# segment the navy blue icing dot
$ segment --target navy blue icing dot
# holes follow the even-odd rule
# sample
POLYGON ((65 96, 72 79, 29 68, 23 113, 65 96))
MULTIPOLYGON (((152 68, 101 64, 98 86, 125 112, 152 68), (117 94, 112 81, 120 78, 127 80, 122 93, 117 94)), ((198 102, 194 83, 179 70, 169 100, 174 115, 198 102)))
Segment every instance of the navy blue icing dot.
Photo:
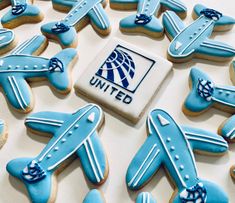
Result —
POLYGON ((223 14, 213 9, 205 8, 207 9, 203 9, 200 13, 202 15, 206 16, 208 18, 215 20, 219 20, 223 15, 223 14))
POLYGON ((12 14, 15 15, 19 15, 23 13, 26 9, 27 8, 27 4, 18 4, 20 5, 16 5, 12 7, 12 14))
POLYGON ((152 16, 149 16, 145 14, 138 14, 137 16, 136 14, 135 23, 135 24, 139 25, 137 24, 144 25, 150 22, 152 18, 152 16))
POLYGON ((58 34, 66 32, 71 28, 69 26, 64 24, 64 23, 59 22, 57 23, 56 23, 54 27, 51 29, 53 33, 58 34))

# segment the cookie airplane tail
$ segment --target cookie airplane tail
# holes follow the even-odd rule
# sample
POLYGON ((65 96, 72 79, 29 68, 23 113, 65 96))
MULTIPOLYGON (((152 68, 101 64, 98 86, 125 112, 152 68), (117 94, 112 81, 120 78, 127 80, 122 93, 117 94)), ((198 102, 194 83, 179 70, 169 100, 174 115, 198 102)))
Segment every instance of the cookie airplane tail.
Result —
POLYGON ((44 176, 45 172, 40 170, 40 167, 36 167, 36 165, 32 166, 31 166, 33 162, 31 158, 20 158, 11 161, 8 163, 6 168, 9 174, 17 178, 22 181, 25 185, 27 189, 29 196, 33 203, 45 203, 52 199, 50 199, 51 194, 52 190, 52 185, 55 183, 52 183, 52 177, 53 179, 52 173, 48 172, 46 176, 44 176), (40 177, 45 177, 41 180, 40 177), (31 163, 31 165, 28 164, 31 163))
POLYGON ((139 14, 135 15, 132 15, 125 18, 120 21, 120 27, 123 32, 134 32, 132 33, 140 32, 146 34, 147 34, 150 32, 154 34, 150 36, 159 37, 163 34, 163 27, 160 21, 156 17, 155 15, 149 16, 148 16, 144 14, 139 14), (137 31, 138 30, 140 31, 137 31))
POLYGON ((208 8, 201 4, 198 4, 194 6, 194 17, 196 18, 203 14, 204 15, 209 16, 207 17, 215 19, 215 30, 221 31, 225 31, 231 29, 235 23, 235 19, 229 16, 224 15, 218 11, 217 11, 213 9, 208 8), (217 28, 218 27, 220 28, 217 28))
POLYGON ((204 202, 213 203, 229 203, 228 198, 226 194, 220 187, 213 183, 208 181, 202 180, 199 179, 197 184, 193 186, 186 188, 180 191, 179 190, 176 196, 175 196, 173 201, 171 201, 175 203, 190 202, 199 202, 206 203, 204 202))
POLYGON ((60 52, 52 58, 50 60, 49 65, 50 65, 49 69, 52 74, 50 74, 48 75, 48 79, 55 89, 56 89, 62 92, 66 92, 70 90, 71 86, 69 78, 69 68, 77 57, 77 53, 75 49, 71 48, 66 48, 68 49, 65 49, 60 52))

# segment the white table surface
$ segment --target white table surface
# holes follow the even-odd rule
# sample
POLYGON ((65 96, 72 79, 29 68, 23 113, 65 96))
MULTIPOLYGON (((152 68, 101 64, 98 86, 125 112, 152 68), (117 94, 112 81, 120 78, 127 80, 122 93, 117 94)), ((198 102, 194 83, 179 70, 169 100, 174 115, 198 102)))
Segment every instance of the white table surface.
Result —
MULTIPOLYGON (((134 202, 138 192, 133 192, 128 190, 125 183, 125 176, 128 165, 135 154, 146 138, 145 114, 138 124, 134 126, 127 123, 121 118, 110 114, 105 111, 105 117, 106 121, 100 135, 108 156, 110 171, 107 181, 100 188, 103 192, 107 203, 125 203, 134 202)), ((191 118, 184 115, 181 110, 183 102, 189 91, 188 82, 188 76, 191 66, 195 65, 208 72, 215 82, 227 85, 231 85, 228 69, 230 62, 222 63, 215 63, 202 60, 192 60, 191 62, 175 65, 172 73, 167 79, 153 101, 148 111, 153 107, 162 108, 168 111, 176 120, 180 124, 187 124, 195 127, 199 127, 216 132, 219 124, 231 115, 218 110, 212 109, 198 117, 191 118)), ((0 118, 4 119, 8 124, 9 130, 9 137, 6 144, 0 151, 0 203, 11 203, 15 202, 20 203, 29 202, 26 190, 23 185, 17 180, 9 176, 5 169, 7 162, 16 157, 32 157, 37 155, 43 148, 49 139, 33 134, 28 133, 24 125, 24 120, 27 115, 17 113, 11 110, 7 104, 4 95, 0 93, 0 118)), ((90 62, 113 36, 120 38, 134 44, 155 54, 166 58, 166 52, 169 42, 166 36, 162 39, 154 40, 144 36, 135 36, 125 35, 120 32, 118 27, 120 19, 135 12, 119 11, 111 10, 108 5, 106 9, 110 19, 112 27, 112 32, 108 37, 102 38, 96 34, 90 25, 89 25, 78 33, 79 44, 77 48, 79 59, 73 70, 73 80, 75 81, 90 62)), ((200 177, 216 183, 219 185, 228 193, 231 203, 235 203, 235 186, 229 174, 229 170, 231 165, 235 164, 235 145, 230 145, 230 149, 228 153, 221 157, 211 157, 200 155, 196 155, 196 164, 199 171, 200 177)), ((69 203, 81 202, 89 190, 95 188, 85 178, 78 159, 71 164, 58 176, 58 191, 56 203, 70 202, 69 203)), ((52 91, 44 82, 32 84, 35 101, 35 107, 32 112, 46 111, 44 110, 72 112, 83 105, 88 103, 77 96, 73 90, 68 96, 64 97, 52 91)), ((35 1, 35 3, 45 13, 45 20, 39 24, 25 25, 19 27, 14 30, 20 42, 33 36, 40 33, 40 26, 47 22, 61 19, 65 14, 53 10, 52 6, 50 1, 35 1)), ((166 177, 165 172, 161 169, 141 191, 150 191, 159 203, 165 203, 169 201, 173 191, 166 177)), ((225 14, 235 17, 234 10, 235 8, 233 0, 184 0, 188 9, 188 16, 185 20, 186 25, 192 21, 191 14, 194 4, 200 3, 219 10, 225 14)), ((224 33, 215 33, 212 37, 218 40, 223 41, 235 46, 235 29, 224 33)), ((49 46, 42 56, 51 57, 61 50, 60 45, 50 42, 49 46)), ((0 16, 9 9, 9 7, 0 11, 0 16)))

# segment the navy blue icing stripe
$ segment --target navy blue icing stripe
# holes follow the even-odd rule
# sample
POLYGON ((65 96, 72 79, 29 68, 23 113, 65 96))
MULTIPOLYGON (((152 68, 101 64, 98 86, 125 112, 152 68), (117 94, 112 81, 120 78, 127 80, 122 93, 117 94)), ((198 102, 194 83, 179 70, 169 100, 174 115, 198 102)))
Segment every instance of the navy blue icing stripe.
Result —
POLYGON ((138 14, 136 15, 135 24, 139 25, 143 25, 147 24, 151 21, 152 17, 153 16, 149 16, 145 14, 138 14))
POLYGON ((51 29, 53 33, 58 34, 66 32, 71 28, 63 23, 59 22, 57 23, 56 23, 54 27, 51 28, 53 29, 51 29))
POLYGON ((20 5, 16 5, 12 7, 12 14, 15 15, 19 15, 23 13, 26 9, 27 8, 27 4, 18 4, 20 5))
POLYGON ((211 19, 218 20, 223 16, 222 13, 219 12, 213 9, 205 8, 207 9, 203 9, 200 13, 202 15, 206 16, 206 17, 211 19))

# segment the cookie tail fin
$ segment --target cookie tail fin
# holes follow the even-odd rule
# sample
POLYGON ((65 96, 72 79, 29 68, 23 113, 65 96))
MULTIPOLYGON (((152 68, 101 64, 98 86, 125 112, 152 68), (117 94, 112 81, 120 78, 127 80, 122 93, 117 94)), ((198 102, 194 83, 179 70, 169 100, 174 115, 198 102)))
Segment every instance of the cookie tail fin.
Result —
POLYGON ((190 82, 191 90, 184 103, 184 106, 186 110, 185 112, 186 114, 188 110, 190 113, 199 114, 204 111, 212 105, 213 101, 212 99, 214 91, 214 84, 207 74, 206 74, 199 69, 197 68, 192 68, 190 72, 190 78, 189 76, 190 82))
POLYGON ((215 30, 218 31, 225 31, 231 29, 235 23, 235 19, 232 17, 224 15, 218 11, 214 10, 215 9, 208 8, 201 4, 196 4, 194 7, 194 18, 198 18, 201 15, 206 12, 207 13, 203 15, 208 15, 208 17, 212 18, 216 18, 215 25, 215 30))
POLYGON ((219 134, 220 134, 228 141, 234 142, 235 140, 235 116, 233 116, 231 117, 221 124, 219 128, 219 134))
POLYGON ((150 193, 146 192, 142 192, 137 196, 136 203, 147 203, 145 202, 152 203, 157 203, 157 202, 150 193))
POLYGON ((93 202, 100 203, 105 203, 105 201, 100 191, 96 189, 91 190, 89 193, 88 193, 83 201, 83 203, 95 203, 93 202))
POLYGON ((77 57, 77 53, 75 49, 71 48, 66 48, 68 49, 65 49, 60 52, 52 58, 50 60, 50 70, 51 74, 48 75, 48 79, 52 85, 52 86, 56 88, 56 90, 67 93, 71 88, 71 82, 69 78, 69 68, 77 57))
POLYGON ((133 33, 140 32, 145 34, 149 34, 153 37, 158 37, 162 36, 164 30, 162 25, 160 21, 154 16, 156 15, 148 16, 144 14, 138 14, 136 15, 132 15, 125 18, 120 21, 120 27, 123 32, 129 32, 133 33))
POLYGON ((61 22, 53 22, 49 23, 42 25, 41 30, 44 35, 49 39, 51 39, 56 41, 63 47, 61 48, 66 48, 71 47, 76 48, 77 44, 77 34, 76 29, 72 26, 66 25, 65 23, 61 22))
POLYGON ((199 181, 196 185, 186 188, 180 191, 179 192, 174 198, 175 199, 171 202, 177 203, 186 202, 204 202, 223 203, 228 203, 228 198, 226 194, 220 187, 213 183, 208 181, 200 180, 199 181))
POLYGON ((52 186, 52 175, 51 173, 47 173, 39 168, 41 167, 39 166, 35 167, 36 165, 32 158, 21 158, 10 161, 7 165, 7 170, 9 174, 17 178, 22 181, 25 185, 27 189, 29 195, 32 202, 37 203, 43 203, 48 202, 51 196, 52 186))

